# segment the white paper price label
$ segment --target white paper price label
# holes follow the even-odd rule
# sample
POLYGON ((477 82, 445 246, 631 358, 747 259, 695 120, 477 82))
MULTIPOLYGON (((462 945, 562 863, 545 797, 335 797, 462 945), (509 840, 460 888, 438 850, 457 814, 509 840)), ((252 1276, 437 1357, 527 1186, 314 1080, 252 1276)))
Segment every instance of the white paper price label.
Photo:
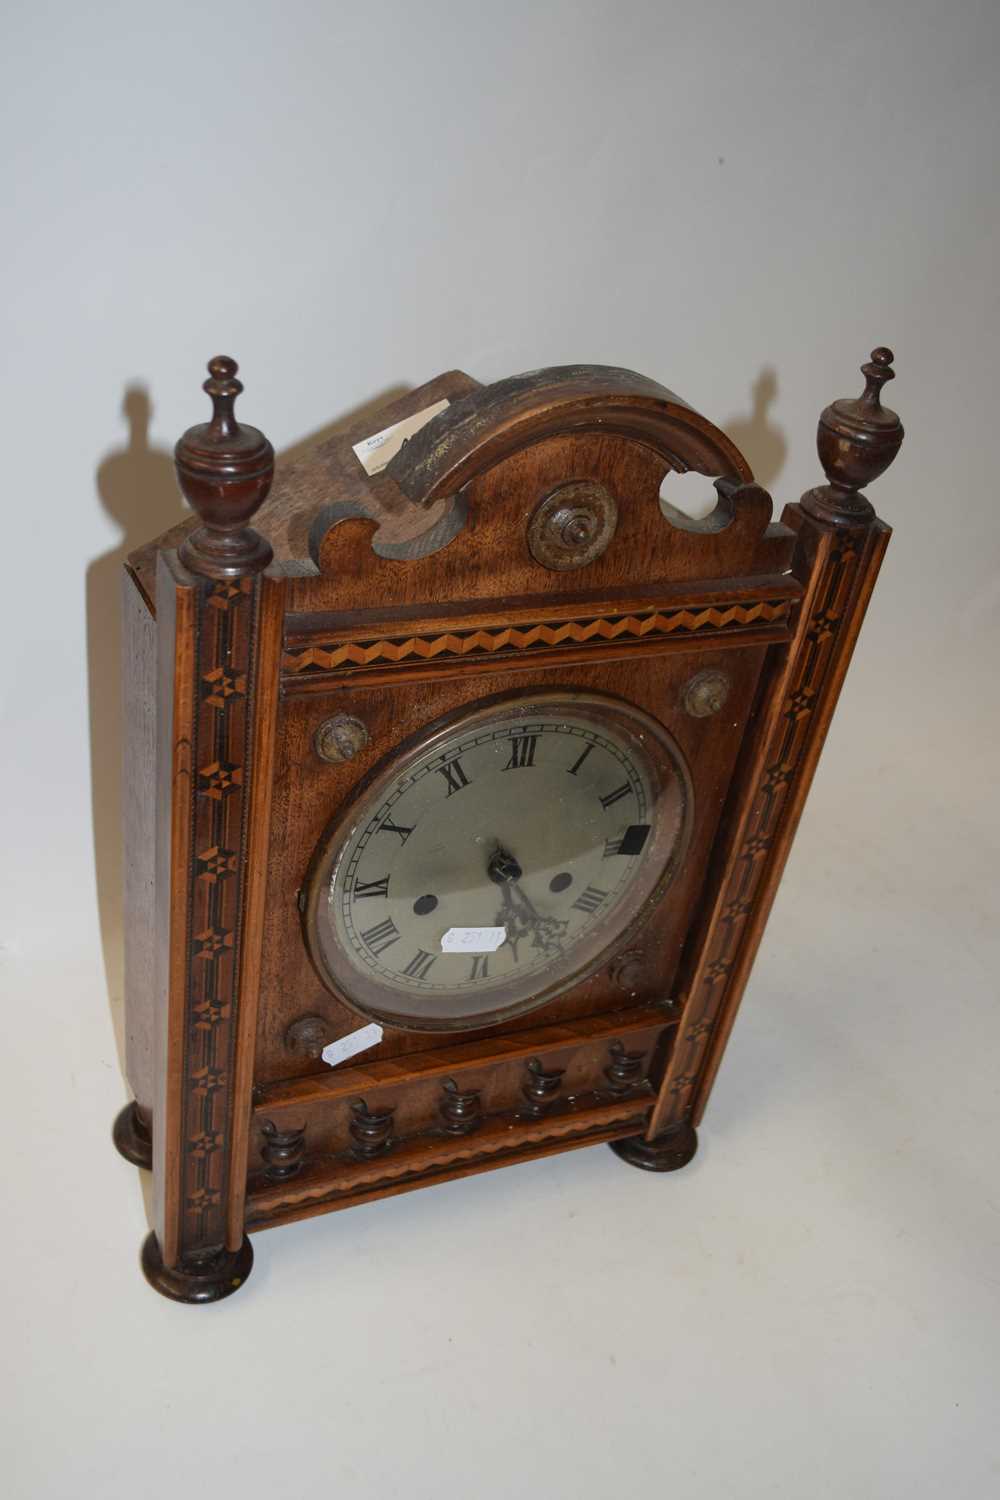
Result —
POLYGON ((441 950, 446 953, 463 953, 486 954, 495 952, 506 940, 506 928, 501 927, 452 927, 445 932, 441 940, 441 950))
POLYGON ((415 434, 433 418, 449 406, 447 398, 442 400, 353 445, 353 450, 367 473, 373 475, 384 470, 402 446, 404 441, 415 434))
POLYGON ((323 1048, 321 1055, 324 1062, 331 1066, 335 1066, 350 1057, 377 1044, 383 1038, 383 1029, 378 1023, 371 1023, 363 1027, 335 1040, 323 1048))

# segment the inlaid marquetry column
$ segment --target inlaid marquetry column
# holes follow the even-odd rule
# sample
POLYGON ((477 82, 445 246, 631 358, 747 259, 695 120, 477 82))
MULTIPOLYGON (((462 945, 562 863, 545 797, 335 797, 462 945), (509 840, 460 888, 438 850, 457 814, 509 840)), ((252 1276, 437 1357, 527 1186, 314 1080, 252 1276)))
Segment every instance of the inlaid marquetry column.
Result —
POLYGON ((684 1016, 644 1143, 636 1143, 637 1164, 663 1170, 687 1162, 697 1146, 694 1127, 700 1120, 755 957, 890 534, 861 490, 892 464, 904 435, 897 415, 880 404, 880 389, 893 375, 891 350, 878 348, 862 368, 867 383, 860 399, 835 401, 821 415, 816 444, 828 481, 785 509, 782 521, 798 534, 794 570, 805 589, 794 639, 774 663, 764 714, 741 768, 741 789, 754 791, 719 855, 723 878, 686 951, 679 990, 684 1016))
POLYGON ((253 1254, 242 1225, 260 957, 260 939, 281 630, 281 583, 265 574, 272 548, 247 524, 266 497, 273 477, 274 453, 264 434, 235 420, 234 401, 242 389, 234 360, 212 359, 204 388, 213 401, 212 421, 189 429, 177 444, 175 457, 180 486, 202 522, 177 551, 160 553, 156 591, 158 648, 157 887, 159 948, 157 957, 156 1070, 153 1140, 155 1228, 143 1247, 144 1273, 159 1291, 181 1301, 211 1301, 230 1294, 247 1278, 253 1254))

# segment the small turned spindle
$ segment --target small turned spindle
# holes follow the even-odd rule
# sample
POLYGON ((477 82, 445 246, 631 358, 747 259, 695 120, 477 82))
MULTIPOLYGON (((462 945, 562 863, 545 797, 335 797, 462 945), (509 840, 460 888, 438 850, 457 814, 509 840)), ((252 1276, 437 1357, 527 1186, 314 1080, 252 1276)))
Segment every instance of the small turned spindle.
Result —
POLYGON ((818 520, 835 525, 864 525, 874 517, 874 509, 860 490, 884 472, 898 453, 903 437, 903 428, 896 413, 881 405, 880 392, 885 383, 895 377, 892 351, 884 346, 872 350, 871 360, 860 368, 866 379, 865 390, 859 398, 837 400, 824 410, 819 420, 817 435, 817 450, 829 483, 808 491, 802 498, 802 509, 818 520))
POLYGON ((562 1086, 562 1082, 566 1069, 557 1067, 547 1071, 539 1057, 533 1057, 527 1061, 521 1092, 527 1102, 520 1112, 538 1119, 548 1112, 556 1101, 562 1086))
POLYGON ((459 1135, 471 1133, 483 1123, 483 1111, 480 1089, 472 1088, 462 1089, 454 1079, 449 1077, 443 1081, 441 1097, 439 1103, 439 1112, 444 1129, 450 1134, 459 1135))
POLYGON ((280 1128, 270 1119, 263 1121, 261 1127, 264 1140, 262 1151, 266 1175, 277 1182, 296 1176, 301 1168, 305 1153, 305 1127, 280 1128))
POLYGON ((203 523, 188 536, 180 548, 180 557, 189 571, 220 580, 255 574, 267 566, 273 556, 270 544, 247 524, 267 497, 273 479, 274 453, 270 442, 258 429, 238 423, 234 414, 234 401, 244 388, 236 377, 238 365, 228 356, 217 356, 208 363, 209 377, 202 386, 214 404, 212 420, 189 428, 175 446, 175 459, 180 489, 203 523))
POLYGON ((393 1125, 395 1106, 370 1109, 364 1099, 359 1098, 351 1102, 349 1132, 352 1139, 351 1154, 359 1159, 370 1159, 388 1150, 394 1144, 393 1125))

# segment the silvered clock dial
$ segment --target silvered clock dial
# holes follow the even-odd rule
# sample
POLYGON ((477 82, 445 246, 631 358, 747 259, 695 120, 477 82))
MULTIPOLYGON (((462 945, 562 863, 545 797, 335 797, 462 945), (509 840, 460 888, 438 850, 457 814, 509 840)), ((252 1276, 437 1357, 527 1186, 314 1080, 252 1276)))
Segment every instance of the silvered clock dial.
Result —
POLYGON ((324 840, 314 862, 304 920, 313 963, 331 989, 364 1014, 399 1027, 446 1030, 487 1025, 540 1005, 600 964, 673 877, 682 859, 692 814, 690 779, 679 748, 658 723, 619 699, 568 691, 494 700, 445 723, 382 765, 324 840))

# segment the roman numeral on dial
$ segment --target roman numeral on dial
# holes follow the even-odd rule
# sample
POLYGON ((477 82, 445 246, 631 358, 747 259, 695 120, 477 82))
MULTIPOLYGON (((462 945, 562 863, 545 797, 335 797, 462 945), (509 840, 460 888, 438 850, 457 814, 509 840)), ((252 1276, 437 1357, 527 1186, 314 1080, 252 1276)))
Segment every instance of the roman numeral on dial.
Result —
POLYGON ((576 775, 586 759, 595 747, 591 744, 588 744, 576 761, 569 769, 569 774, 576 775))
POLYGON ((440 774, 444 777, 448 789, 446 795, 449 797, 470 784, 460 759, 457 757, 451 761, 438 768, 440 774))
POLYGON ((430 954, 419 948, 416 954, 402 971, 405 975, 419 979, 424 979, 436 959, 436 955, 430 954))
POLYGON ((631 825, 620 837, 605 839, 604 858, 617 855, 632 856, 641 853, 650 831, 650 825, 631 825))
POLYGON ((607 795, 600 797, 601 806, 606 810, 630 793, 632 789, 627 781, 607 795))
POLYGON ((608 893, 595 887, 588 885, 585 889, 572 904, 573 909, 577 909, 589 914, 595 912, 606 898, 608 893))
POLYGON ((374 955, 378 956, 390 946, 399 940, 400 934, 391 918, 387 918, 361 934, 362 940, 374 955))
POLYGON ((400 837, 401 843, 405 845, 405 842, 414 830, 413 827, 406 827, 395 824, 394 822, 387 818, 379 827, 377 831, 388 831, 396 834, 400 837))
POLYGON ((511 744, 510 758, 503 769, 507 770, 533 766, 537 741, 537 735, 520 735, 512 739, 511 744))
POLYGON ((367 882, 356 880, 351 894, 354 899, 379 896, 387 898, 388 892, 389 874, 376 880, 367 882))
POLYGON ((473 981, 488 978, 488 964, 490 954, 473 955, 470 972, 468 980, 473 981))

